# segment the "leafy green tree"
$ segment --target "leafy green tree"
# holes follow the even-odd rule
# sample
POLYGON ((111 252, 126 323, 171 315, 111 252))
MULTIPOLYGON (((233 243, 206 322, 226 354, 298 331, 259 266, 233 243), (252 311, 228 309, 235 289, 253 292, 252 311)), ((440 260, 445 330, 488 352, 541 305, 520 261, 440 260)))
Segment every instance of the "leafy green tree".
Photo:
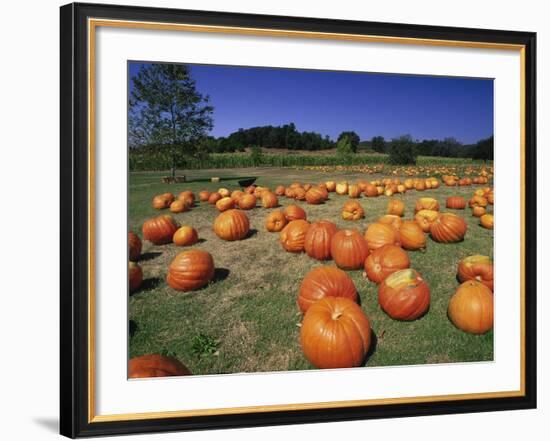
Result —
POLYGON ((494 156, 494 137, 492 136, 481 140, 477 142, 473 149, 472 155, 473 159, 481 159, 485 161, 489 160, 493 160, 494 156))
POLYGON ((389 145, 388 154, 389 152, 388 162, 391 164, 402 164, 400 165, 416 164, 416 156, 414 150, 415 144, 410 135, 405 135, 398 138, 392 140, 389 145))
POLYGON ((261 148, 258 146, 253 146, 250 151, 250 157, 252 162, 254 166, 257 166, 261 164, 263 155, 262 152, 261 148))
POLYGON ((213 125, 212 115, 213 107, 208 104, 209 97, 201 94, 196 89, 195 83, 191 76, 190 67, 186 65, 170 64, 153 64, 143 65, 133 79, 133 85, 130 101, 129 117, 130 145, 134 147, 145 145, 157 144, 169 149, 171 158, 171 175, 175 178, 175 171, 178 164, 178 151, 191 155, 196 154, 200 141, 211 129, 213 125))
POLYGON ((351 138, 346 135, 342 137, 341 137, 337 143, 336 147, 337 151, 338 156, 346 157, 352 155, 354 152, 352 145, 351 138))
POLYGON ((383 136, 374 136, 371 141, 371 148, 376 152, 380 153, 384 153, 386 148, 386 142, 383 136))
POLYGON ((342 132, 339 136, 337 140, 337 143, 344 138, 347 137, 351 147, 352 153, 356 153, 360 142, 360 138, 355 131, 346 131, 346 132, 342 132))

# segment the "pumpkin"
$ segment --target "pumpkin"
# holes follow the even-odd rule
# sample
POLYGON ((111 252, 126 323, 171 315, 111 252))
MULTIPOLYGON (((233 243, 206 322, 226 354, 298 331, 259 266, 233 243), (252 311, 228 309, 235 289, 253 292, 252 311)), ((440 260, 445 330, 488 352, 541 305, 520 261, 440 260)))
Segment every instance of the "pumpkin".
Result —
POLYGON ((342 211, 342 218, 345 220, 358 220, 364 218, 365 214, 363 209, 361 205, 358 201, 348 200, 344 205, 342 211))
POLYGON ((416 182, 414 188, 418 191, 424 191, 426 188, 425 182, 424 180, 420 180, 416 182))
POLYGON ((466 201, 463 197, 459 196, 451 196, 446 199, 446 207, 452 209, 464 209, 466 206, 466 201))
POLYGON ((336 193, 340 195, 344 195, 348 194, 348 183, 346 182, 340 182, 336 184, 336 190, 335 188, 336 193))
POLYGON ((191 207, 194 205, 195 201, 195 197, 192 191, 184 191, 180 192, 178 196, 178 200, 182 201, 187 207, 191 207))
POLYGON ((378 295, 378 302, 382 309, 393 319, 409 321, 417 319, 421 316, 428 310, 430 303, 430 289, 418 272, 413 269, 408 268, 394 272, 383 280, 379 286, 378 295))
POLYGON ((490 257, 482 255, 473 255, 465 258, 458 263, 457 275, 460 282, 464 282, 470 280, 475 280, 482 283, 492 290, 494 289, 493 263, 490 257))
POLYGON ((198 235, 197 231, 193 228, 189 226, 182 226, 173 234, 173 243, 178 246, 189 246, 194 244, 198 242, 198 235))
POLYGON ((408 250, 417 250, 425 248, 426 244, 426 238, 422 229, 416 221, 408 220, 403 222, 399 230, 400 243, 402 247, 408 250))
MULTIPOLYGON (((230 192, 227 188, 220 188, 219 187, 218 192, 222 197, 229 197, 231 193, 230 192)), ((252 192, 254 188, 253 186, 252 190, 252 192)))
POLYGON ((399 233, 395 228, 388 224, 377 223, 373 223, 368 226, 364 236, 367 242, 369 249, 372 250, 376 249, 388 244, 400 246, 399 233))
POLYGON ((175 198, 174 194, 170 192, 166 192, 161 195, 161 197, 164 197, 168 202, 168 204, 172 204, 170 203, 174 202, 175 198))
POLYGON ((408 254, 400 247, 393 245, 385 245, 383 247, 373 250, 365 261, 365 272, 367 277, 372 281, 376 283, 380 283, 389 275, 399 270, 409 268, 410 264, 410 260, 408 254))
POLYGON ((178 376, 192 375, 191 371, 176 358, 155 354, 149 354, 129 359, 128 370, 128 378, 148 378, 155 377, 178 376))
POLYGON ((168 268, 167 283, 174 289, 181 291, 187 291, 199 289, 206 285, 213 279, 215 271, 214 262, 212 255, 205 251, 197 249, 192 249, 180 253, 173 259, 168 268))
POLYGON ((296 205, 293 204, 288 206, 284 209, 284 214, 288 222, 289 221, 301 219, 306 220, 307 218, 306 212, 300 207, 296 205))
POLYGON ((479 206, 475 206, 472 210, 472 216, 476 217, 480 217, 486 214, 486 209, 483 207, 479 206))
POLYGON ((433 198, 429 198, 427 197, 425 198, 421 198, 417 200, 415 207, 415 213, 416 213, 421 210, 426 210, 439 211, 439 204, 437 200, 433 198))
POLYGON ((277 195, 269 191, 264 191, 261 196, 261 203, 264 208, 274 208, 278 206, 279 204, 277 195))
POLYGON ((334 192, 336 188, 336 182, 332 181, 326 181, 325 184, 325 186, 328 192, 334 192))
POLYGON ((357 294, 355 286, 350 276, 345 272, 335 267, 327 266, 321 266, 312 270, 306 275, 301 284, 297 301, 300 310, 304 313, 309 309, 309 307, 319 300, 326 297, 341 297, 348 298, 355 302, 357 299, 357 294))
POLYGON ((362 235, 356 230, 345 229, 337 232, 333 237, 331 243, 331 255, 337 266, 343 269, 352 270, 363 268, 365 261, 369 254, 369 249, 366 241, 362 235))
POLYGON ((327 260, 331 258, 331 240, 338 230, 335 224, 326 220, 321 220, 321 221, 313 223, 310 226, 305 237, 304 249, 308 256, 318 260, 327 260))
POLYGON ((492 214, 485 214, 480 217, 480 225, 485 228, 489 229, 493 229, 494 227, 494 215, 492 214))
POLYGON ((296 200, 305 200, 305 198, 306 192, 304 188, 300 187, 295 187, 293 190, 293 198, 296 200))
POLYGON ((402 218, 398 216, 394 215, 384 215, 379 218, 377 222, 379 223, 388 224, 392 226, 398 231, 402 223, 402 218))
POLYGON ((461 186, 467 186, 472 185, 472 179, 468 178, 462 178, 458 181, 458 185, 461 186))
POLYGON ((240 190, 234 190, 229 197, 233 200, 234 203, 237 203, 240 198, 246 194, 246 193, 240 190))
POLYGON ((153 197, 152 203, 152 207, 156 209, 165 209, 169 207, 171 202, 163 195, 157 195, 153 197))
POLYGON ((316 187, 312 187, 306 192, 305 197, 307 203, 310 204, 316 205, 321 204, 324 202, 325 198, 325 193, 320 188, 316 187))
POLYGON ((409 178, 404 181, 404 185, 407 190, 410 190, 414 188, 414 182, 413 180, 409 178))
POLYGON ((365 196, 370 197, 376 197, 379 195, 376 186, 373 185, 369 183, 365 185, 365 189, 364 192, 365 196))
POLYGON ((220 213, 215 220, 213 226, 215 234, 223 240, 232 241, 244 239, 247 235, 250 227, 249 220, 246 214, 241 211, 235 209, 231 209, 220 213))
POLYGON ((285 195, 285 187, 281 185, 278 185, 275 190, 275 194, 278 196, 282 196, 285 195))
POLYGON ((255 191, 256 187, 255 185, 251 185, 244 188, 244 192, 248 193, 249 194, 253 194, 255 191))
POLYGON ((325 297, 312 305, 307 311, 303 320, 300 333, 300 340, 302 349, 305 356, 311 364, 318 368, 338 368, 355 367, 361 365, 365 358, 371 343, 371 330, 368 318, 359 306, 353 301, 344 297, 325 297))
POLYGON ((129 261, 135 261, 139 260, 141 253, 142 247, 142 243, 139 237, 134 232, 129 232, 128 240, 129 254, 129 261))
POLYGON ((244 194, 238 201, 238 206, 243 210, 249 210, 255 207, 256 205, 256 197, 252 194, 244 194))
POLYGON ((493 205, 494 205, 494 192, 492 191, 490 191, 487 195, 488 204, 493 205))
POLYGON ((298 253, 304 251, 305 243, 305 238, 310 225, 306 220, 298 219, 289 222, 283 229, 280 234, 280 243, 286 251, 298 253))
POLYGON ((308 184, 304 184, 303 187, 306 192, 312 187, 312 184, 306 183, 308 184))
POLYGON ((282 230, 287 223, 286 217, 284 215, 283 211, 279 210, 274 210, 276 211, 271 212, 266 219, 265 226, 266 224, 266 229, 270 232, 278 232, 282 230))
POLYGON ((361 194, 361 190, 359 186, 354 184, 348 186, 348 194, 350 198, 359 198, 361 194))
POLYGON ((474 195, 470 200, 468 205, 472 208, 477 207, 486 207, 488 204, 488 200, 483 196, 474 195))
POLYGON ((405 207, 404 202, 399 199, 392 199, 388 202, 387 213, 388 214, 390 214, 398 216, 403 216, 405 207))
POLYGON ((290 187, 287 187, 285 190, 285 196, 288 198, 293 198, 294 196, 294 188, 290 187))
POLYGON ((464 219, 461 217, 451 213, 443 213, 430 225, 430 234, 433 239, 438 242, 447 243, 459 242, 459 241, 463 240, 467 230, 467 225, 464 219))
POLYGON ((416 213, 414 218, 416 222, 425 233, 429 233, 431 224, 439 217, 439 212, 430 210, 421 210, 416 213))
POLYGON ((143 281, 143 273, 141 267, 137 263, 130 261, 129 264, 128 279, 129 277, 129 289, 130 293, 136 291, 141 285, 143 281))
POLYGON ((222 199, 222 195, 220 193, 216 192, 215 192, 211 194, 208 199, 208 203, 214 205, 218 200, 222 199))
POLYGON ((142 227, 143 238, 151 242, 156 245, 162 245, 172 242, 173 235, 179 227, 171 215, 161 215, 145 221, 142 227))
POLYGON ((215 204, 217 209, 221 212, 227 211, 228 210, 234 208, 235 204, 234 200, 230 197, 224 197, 219 200, 215 204))
POLYGON ((211 194, 209 191, 204 190, 199 192, 199 200, 202 202, 206 202, 208 201, 211 194))
POLYGON ((493 326, 493 294, 491 290, 482 283, 474 280, 470 280, 461 284, 449 301, 448 311, 448 317, 455 326, 465 332, 475 334, 483 334, 489 331, 493 326))
POLYGON ((180 200, 176 200, 170 204, 170 211, 173 213, 181 213, 189 210, 188 206, 184 201, 180 200))

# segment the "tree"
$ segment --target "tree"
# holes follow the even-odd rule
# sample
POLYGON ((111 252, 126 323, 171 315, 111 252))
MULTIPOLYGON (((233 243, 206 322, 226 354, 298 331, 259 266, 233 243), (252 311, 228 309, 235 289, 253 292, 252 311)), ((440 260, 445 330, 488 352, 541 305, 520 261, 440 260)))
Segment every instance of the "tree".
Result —
POLYGON ((345 135, 339 139, 336 146, 338 156, 339 155, 345 157, 350 155, 354 153, 352 146, 351 139, 346 135, 345 135))
POLYGON ((350 143, 351 149, 353 153, 356 153, 360 140, 360 138, 355 131, 346 131, 346 132, 342 132, 339 136, 337 140, 337 142, 341 141, 344 137, 347 137, 350 143))
POLYGON ((481 159, 485 161, 489 160, 493 160, 494 154, 494 137, 492 136, 481 140, 477 142, 473 149, 472 155, 473 159, 481 159))
POLYGON ((394 139, 390 142, 388 151, 389 155, 388 162, 391 164, 399 164, 403 165, 408 164, 416 164, 416 156, 414 152, 414 146, 415 144, 410 135, 405 135, 394 139))
POLYGON ((374 136, 371 141, 371 148, 376 152, 380 153, 384 153, 386 148, 386 142, 383 136, 374 136))
POLYGON ((190 67, 186 65, 170 64, 153 64, 142 65, 137 74, 133 79, 133 87, 130 99, 129 119, 130 133, 130 145, 134 147, 145 145, 158 144, 170 149, 171 161, 171 174, 174 179, 177 165, 178 151, 190 155, 196 153, 201 139, 212 129, 213 123, 212 117, 213 107, 208 104, 210 98, 201 94, 196 90, 195 83, 191 76, 190 67))

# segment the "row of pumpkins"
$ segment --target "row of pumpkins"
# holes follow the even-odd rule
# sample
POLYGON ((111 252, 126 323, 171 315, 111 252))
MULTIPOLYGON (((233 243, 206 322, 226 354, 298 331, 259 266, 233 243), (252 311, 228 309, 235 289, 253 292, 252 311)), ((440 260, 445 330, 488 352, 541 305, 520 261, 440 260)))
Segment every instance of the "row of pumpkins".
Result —
MULTIPOLYGON (((305 252, 312 258, 323 261, 333 259, 337 267, 325 266, 316 268, 306 275, 300 288, 297 303, 304 316, 301 328, 301 344, 305 357, 317 368, 353 367, 362 363, 369 349, 371 336, 369 320, 357 303, 357 293, 354 283, 344 270, 364 269, 364 276, 379 285, 378 301, 382 309, 392 318, 398 320, 414 320, 422 316, 429 308, 430 292, 428 285, 419 273, 410 267, 410 260, 405 250, 420 250, 426 247, 426 232, 437 242, 448 243, 461 241, 466 234, 467 226, 463 218, 453 213, 439 213, 439 202, 432 198, 421 198, 416 202, 414 220, 402 220, 405 208, 402 200, 390 199, 387 214, 368 226, 363 236, 357 229, 339 229, 327 219, 309 224, 306 211, 294 204, 272 212, 266 218, 266 230, 279 233, 280 244, 288 252, 305 252)), ((493 266, 489 256, 469 256, 458 264, 458 279, 463 282, 449 301, 448 317, 458 328, 470 333, 482 334, 493 328, 493 266)), ((213 279, 215 268, 212 255, 204 250, 192 249, 178 254, 168 268, 167 283, 176 290, 187 291, 198 289, 206 285, 213 279)), ((196 230, 189 226, 179 227, 171 215, 161 215, 148 220, 143 225, 143 238, 157 245, 173 242, 177 245, 184 246, 195 244, 199 238, 196 230)), ((231 241, 244 239, 249 233, 249 219, 243 211, 229 208, 222 210, 214 222, 214 232, 222 239, 231 241)), ((457 196, 447 198, 446 207, 452 209, 464 209, 468 204, 474 213, 478 207, 484 208, 495 202, 491 188, 477 189, 469 202, 457 196)), ((141 240, 131 232, 129 237, 130 259, 130 291, 137 289, 144 278, 141 269, 135 262, 141 253, 141 240)), ((345 203, 342 212, 343 219, 354 220, 364 217, 364 211, 357 201, 350 200, 345 203)), ((483 213, 481 225, 492 229, 492 214, 483 213), (491 216, 491 222, 483 222, 484 216, 491 216)), ((186 200, 192 192, 181 192, 179 200, 186 200)), ((149 354, 144 360, 149 363, 157 358, 149 354)), ((269 190, 263 190, 259 197, 270 195, 269 190)), ((256 197, 253 193, 243 192, 240 198, 250 195, 256 197)))

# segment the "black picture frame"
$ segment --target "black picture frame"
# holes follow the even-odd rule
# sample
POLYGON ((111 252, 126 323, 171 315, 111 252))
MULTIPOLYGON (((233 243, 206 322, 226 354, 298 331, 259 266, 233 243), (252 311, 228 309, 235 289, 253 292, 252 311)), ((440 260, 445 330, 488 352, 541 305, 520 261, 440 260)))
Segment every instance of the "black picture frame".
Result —
POLYGON ((536 161, 536 33, 429 26, 227 13, 201 11, 73 3, 60 8, 60 107, 60 195, 60 229, 61 233, 60 252, 60 349, 60 431, 63 436, 75 437, 183 430, 226 428, 366 419, 534 408, 536 404, 536 161), (88 404, 88 204, 88 164, 87 25, 88 17, 124 20, 176 23, 349 34, 523 45, 525 53, 525 233, 525 346, 525 396, 381 405, 220 415, 103 422, 90 422, 88 404))

